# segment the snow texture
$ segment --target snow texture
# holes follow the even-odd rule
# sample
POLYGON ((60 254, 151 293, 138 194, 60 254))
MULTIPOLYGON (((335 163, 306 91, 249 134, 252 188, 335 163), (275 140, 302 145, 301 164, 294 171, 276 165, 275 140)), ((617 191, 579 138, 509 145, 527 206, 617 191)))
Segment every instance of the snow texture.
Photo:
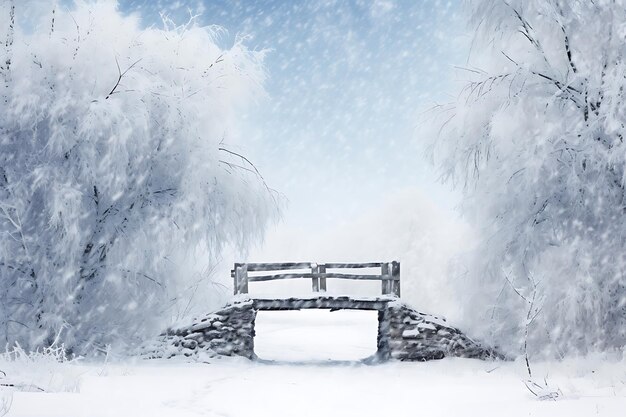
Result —
POLYGON ((221 28, 197 26, 193 20, 179 27, 165 18, 163 24, 143 29, 136 15, 123 15, 111 1, 79 2, 74 5, 31 3, 9 0, 0 4, 0 36, 2 40, 0 82, 0 339, 11 345, 18 341, 26 350, 49 345, 58 336, 70 352, 105 352, 107 344, 132 343, 174 318, 186 315, 196 301, 211 298, 208 276, 225 245, 242 248, 259 238, 277 209, 275 197, 236 144, 238 115, 263 94, 262 52, 248 51, 240 39, 225 49, 215 44, 221 28))
POLYGON ((624 209, 626 184, 626 114, 624 102, 626 44, 623 40, 626 18, 625 1, 471 0, 473 47, 468 64, 458 71, 467 82, 454 103, 437 107, 431 115, 433 156, 444 177, 464 192, 462 211, 469 223, 477 229, 480 239, 457 282, 457 296, 466 307, 466 321, 473 324, 478 335, 514 354, 524 351, 539 357, 560 357, 593 351, 622 350, 626 344, 626 266, 624 209))
POLYGON ((20 374, 34 385, 45 388, 45 392, 19 390, 0 387, 0 400, 4 398, 11 417, 102 417, 106 416, 167 417, 223 416, 292 417, 295 413, 304 417, 323 416, 370 417, 386 415, 406 417, 422 414, 435 417, 455 416, 486 417, 513 416, 621 417, 626 406, 625 360, 598 355, 549 363, 534 363, 536 374, 563 393, 556 401, 541 401, 524 386, 525 365, 523 361, 498 363, 454 358, 420 363, 392 362, 375 365, 328 361, 339 357, 358 359, 365 348, 375 348, 375 324, 368 312, 353 312, 340 318, 321 310, 310 310, 311 316, 304 322, 300 312, 261 312, 256 330, 274 356, 274 362, 264 362, 222 357, 210 359, 208 364, 187 363, 171 360, 110 361, 106 363, 79 362, 60 364, 51 369, 40 359, 13 365, 0 357, 0 367, 8 374, 0 382, 19 379, 20 374), (349 328, 369 335, 370 339, 353 339, 324 350, 301 344, 302 340, 340 340, 349 328), (47 384, 53 375, 56 381, 66 380, 66 385, 47 384), (316 355, 320 359, 312 363, 303 361, 316 355), (326 326, 338 320, 343 323, 339 326, 326 326))

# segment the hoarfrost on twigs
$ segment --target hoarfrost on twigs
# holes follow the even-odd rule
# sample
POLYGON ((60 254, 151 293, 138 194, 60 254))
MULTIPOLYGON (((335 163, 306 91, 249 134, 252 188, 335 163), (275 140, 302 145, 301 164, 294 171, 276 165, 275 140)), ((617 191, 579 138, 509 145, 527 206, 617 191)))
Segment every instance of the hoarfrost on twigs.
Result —
POLYGON ((0 109, 0 338, 12 344, 17 341, 27 350, 50 344, 62 328, 61 339, 69 350, 86 351, 156 331, 180 297, 194 283, 178 272, 185 259, 196 252, 215 260, 225 244, 243 247, 258 237, 277 210, 274 195, 246 156, 236 149, 236 120, 249 103, 263 94, 262 52, 251 52, 238 40, 226 50, 215 45, 216 28, 199 27, 193 20, 179 26, 165 18, 161 27, 141 28, 137 16, 120 14, 113 2, 79 3, 69 9, 57 7, 52 14, 41 13, 39 22, 21 23, 22 3, 4 2, 0 9, 0 33, 12 42, 4 42, 2 62, 11 58, 11 65, 1 67, 4 85, 0 109), (53 18, 53 30, 38 30, 49 26, 53 18))
POLYGON ((624 219, 626 157, 624 139, 626 120, 624 101, 626 47, 622 35, 626 15, 623 1, 606 2, 522 1, 478 0, 470 2, 475 32, 473 52, 468 65, 460 70, 468 81, 455 102, 436 109, 433 155, 444 177, 464 189, 463 210, 468 220, 477 225, 482 237, 466 277, 457 282, 469 308, 468 321, 485 324, 481 332, 498 345, 514 352, 524 349, 549 356, 622 348, 626 345, 626 309, 622 300, 626 291, 624 237, 626 230, 624 219))

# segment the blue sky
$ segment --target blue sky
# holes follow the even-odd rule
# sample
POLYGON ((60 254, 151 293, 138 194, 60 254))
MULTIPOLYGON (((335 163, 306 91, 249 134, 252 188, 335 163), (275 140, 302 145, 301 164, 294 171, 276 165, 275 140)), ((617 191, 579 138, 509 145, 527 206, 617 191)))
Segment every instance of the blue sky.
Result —
POLYGON ((434 172, 425 159, 421 140, 415 132, 420 113, 439 102, 448 101, 453 81, 453 65, 464 62, 467 52, 460 0, 387 1, 234 1, 216 0, 170 1, 124 0, 120 4, 123 10, 140 13, 146 26, 159 22, 159 12, 165 12, 177 21, 184 22, 189 16, 189 10, 202 13, 199 19, 202 24, 218 24, 228 31, 221 40, 226 47, 238 35, 248 35, 246 43, 251 48, 268 50, 266 62, 268 100, 247 117, 242 129, 246 154, 250 156, 272 187, 282 192, 289 201, 284 220, 284 227, 296 226, 312 230, 348 222, 355 216, 377 205, 396 190, 411 187, 418 187, 445 211, 455 204, 456 197, 448 188, 437 183, 434 172))

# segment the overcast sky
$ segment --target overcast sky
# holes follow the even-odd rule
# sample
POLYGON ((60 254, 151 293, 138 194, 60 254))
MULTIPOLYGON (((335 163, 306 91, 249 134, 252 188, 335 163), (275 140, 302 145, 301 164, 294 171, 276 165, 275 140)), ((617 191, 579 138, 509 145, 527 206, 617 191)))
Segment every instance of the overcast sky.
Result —
POLYGON ((252 49, 268 49, 266 58, 268 98, 248 116, 242 127, 244 151, 262 172, 270 186, 280 191, 289 201, 281 228, 310 233, 349 223, 356 217, 375 209, 396 192, 406 188, 416 188, 442 210, 450 210, 456 202, 455 196, 448 188, 437 183, 435 174, 425 159, 419 136, 415 132, 420 113, 437 103, 448 100, 453 80, 453 66, 465 61, 467 50, 460 0, 444 1, 429 0, 417 1, 227 1, 223 0, 185 1, 122 0, 123 10, 140 12, 146 25, 159 23, 159 12, 165 12, 177 21, 184 22, 189 16, 189 11, 201 13, 200 23, 221 25, 228 31, 221 40, 226 47, 237 36, 247 35, 246 43, 252 49))

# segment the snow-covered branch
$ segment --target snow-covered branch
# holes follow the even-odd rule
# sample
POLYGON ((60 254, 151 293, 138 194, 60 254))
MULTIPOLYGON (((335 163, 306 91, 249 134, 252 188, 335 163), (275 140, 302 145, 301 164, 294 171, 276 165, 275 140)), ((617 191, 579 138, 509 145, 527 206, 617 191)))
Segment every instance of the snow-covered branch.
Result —
MULTIPOLYGON (((135 17, 122 14, 111 1, 79 2, 68 9, 43 5, 42 16, 35 29, 23 26, 20 3, 4 2, 0 7, 0 34, 3 40, 1 72, 4 84, 0 110, 0 337, 10 344, 18 342, 28 350, 53 343, 58 335, 71 351, 89 352, 119 340, 129 342, 159 328, 172 314, 172 299, 187 311, 190 303, 181 296, 204 271, 211 271, 225 245, 243 248, 259 237, 278 211, 275 195, 244 153, 227 151, 222 144, 224 132, 234 131, 240 113, 263 92, 262 54, 250 51, 239 41, 226 50, 215 44, 214 29, 199 27, 194 19, 180 27, 165 21, 165 28, 142 28, 135 17), (222 162, 225 153, 251 170, 226 171, 222 162), (200 257, 199 272, 187 264, 200 257)), ((206 294, 213 289, 208 286, 193 291, 206 294)), ((238 138, 232 135, 227 141, 236 144, 238 138)))
POLYGON ((472 5, 476 50, 467 67, 481 70, 464 72, 468 80, 457 101, 434 111, 437 119, 433 126, 433 156, 446 179, 465 185, 463 207, 482 235, 482 242, 471 261, 471 274, 459 285, 464 294, 473 293, 485 309, 475 309, 475 322, 491 323, 482 330, 493 342, 514 352, 547 355, 622 347, 626 345, 626 259, 624 250, 626 231, 624 224, 626 157, 623 139, 626 127, 624 101, 626 45, 614 35, 626 19, 626 8, 622 0, 593 2, 573 1, 473 0, 472 5))

